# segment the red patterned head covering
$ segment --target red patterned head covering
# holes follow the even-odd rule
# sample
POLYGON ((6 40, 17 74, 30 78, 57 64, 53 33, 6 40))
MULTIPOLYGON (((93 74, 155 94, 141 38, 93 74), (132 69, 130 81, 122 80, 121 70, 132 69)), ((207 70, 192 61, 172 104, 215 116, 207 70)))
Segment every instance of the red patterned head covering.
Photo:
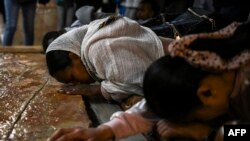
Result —
POLYGON ((218 72, 221 71, 231 70, 239 68, 243 64, 248 63, 250 60, 250 52, 247 50, 243 51, 237 55, 232 58, 233 59, 226 60, 222 58, 217 54, 213 52, 209 51, 203 51, 193 50, 189 48, 189 45, 193 42, 198 39, 211 39, 228 38, 232 36, 237 28, 242 23, 235 22, 218 31, 211 33, 203 33, 188 35, 181 38, 172 42, 169 46, 168 50, 171 56, 174 57, 179 57, 183 58, 189 63, 194 66, 201 67, 201 68, 206 70, 218 72))

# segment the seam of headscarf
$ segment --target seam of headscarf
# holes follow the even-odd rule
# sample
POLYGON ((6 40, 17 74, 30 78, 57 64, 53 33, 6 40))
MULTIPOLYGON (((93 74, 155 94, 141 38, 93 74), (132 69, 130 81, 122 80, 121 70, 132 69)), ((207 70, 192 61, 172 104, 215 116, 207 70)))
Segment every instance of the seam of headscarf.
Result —
POLYGON ((99 30, 104 27, 114 22, 118 19, 122 17, 121 16, 113 15, 112 15, 108 17, 108 19, 103 22, 99 25, 98 30, 99 30))

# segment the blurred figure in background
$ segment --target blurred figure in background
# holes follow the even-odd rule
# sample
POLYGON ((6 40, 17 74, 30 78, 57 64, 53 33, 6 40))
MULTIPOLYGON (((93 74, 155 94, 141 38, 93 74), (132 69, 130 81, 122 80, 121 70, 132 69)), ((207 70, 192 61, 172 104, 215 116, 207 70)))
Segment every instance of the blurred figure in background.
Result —
POLYGON ((57 8, 58 21, 57 24, 57 30, 62 30, 62 29, 71 25, 74 19, 75 3, 76 3, 75 0, 56 0, 57 8))
POLYGON ((115 13, 116 11, 116 4, 115 0, 102 0, 102 7, 101 5, 102 12, 107 13, 115 13))
MULTIPOLYGON (((215 15, 217 15, 217 19, 224 21, 224 23, 230 23, 233 21, 242 22, 247 20, 250 10, 250 5, 246 2, 248 1, 242 0, 213 0, 213 4, 215 11, 215 15)), ((224 26, 222 22, 222 25, 219 25, 224 27, 228 24, 224 24, 224 26)))
POLYGON ((0 39, 1 43, 3 39, 3 31, 6 20, 5 12, 4 7, 4 0, 1 0, 0 3, 0 12, 2 16, 1 18, 2 18, 0 21, 1 21, 0 26, 0 37, 1 41, 0 39))
POLYGON ((164 12, 166 13, 173 14, 180 14, 186 11, 188 9, 186 8, 192 7, 192 6, 194 2, 194 0, 168 0, 164 2, 165 8, 164 12))
POLYGON ((4 0, 1 0, 0 5, 0 12, 2 15, 3 19, 3 23, 5 23, 6 20, 4 6, 4 0))
POLYGON ((202 8, 202 9, 207 10, 213 12, 215 10, 213 4, 213 0, 194 0, 193 7, 202 8))
POLYGON ((102 0, 76 0, 76 9, 78 9, 82 7, 83 6, 87 6, 85 5, 92 6, 96 9, 94 10, 97 11, 102 5, 102 0))
MULTIPOLYGON (((13 42, 13 38, 17 28, 18 19, 19 15, 19 10, 21 7, 22 12, 24 36, 24 45, 33 45, 34 41, 34 25, 36 9, 37 0, 4 0, 4 5, 6 17, 6 21, 5 26, 3 37, 3 46, 11 46, 13 42)), ((48 0, 38 0, 39 3, 44 4, 48 3, 50 1, 48 0)))
POLYGON ((131 19, 135 19, 136 18, 136 14, 138 10, 139 6, 139 5, 142 0, 125 0, 124 7, 125 5, 125 12, 124 16, 125 16, 131 19))
POLYGON ((117 11, 118 9, 117 13, 122 16, 125 14, 125 8, 124 4, 125 0, 115 0, 116 5, 117 7, 117 11))
POLYGON ((139 5, 138 10, 136 13, 136 20, 140 21, 141 20, 146 20, 153 17, 158 16, 156 15, 160 14, 160 10, 158 4, 155 4, 157 3, 153 0, 142 0, 139 5))

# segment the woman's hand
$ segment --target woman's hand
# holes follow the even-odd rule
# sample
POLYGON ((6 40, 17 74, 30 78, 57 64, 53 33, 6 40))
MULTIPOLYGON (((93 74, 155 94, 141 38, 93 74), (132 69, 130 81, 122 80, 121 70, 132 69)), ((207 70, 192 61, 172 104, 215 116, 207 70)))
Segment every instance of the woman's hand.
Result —
POLYGON ((114 134, 111 128, 107 126, 103 125, 101 125, 97 128, 89 128, 87 129, 79 127, 71 128, 60 129, 54 132, 50 138, 46 141, 76 141, 74 140, 81 141, 105 141, 110 140, 114 138, 114 134))
POLYGON ((101 92, 101 86, 99 85, 85 85, 81 84, 77 85, 67 84, 69 85, 64 85, 57 91, 62 94, 76 95, 91 96, 102 95, 101 92))
POLYGON ((157 122, 157 131, 162 139, 174 139, 172 138, 180 139, 190 139, 198 141, 201 141, 205 139, 209 134, 212 130, 212 128, 205 124, 200 123, 196 123, 180 124, 175 123, 164 120, 159 120, 161 121, 157 122))

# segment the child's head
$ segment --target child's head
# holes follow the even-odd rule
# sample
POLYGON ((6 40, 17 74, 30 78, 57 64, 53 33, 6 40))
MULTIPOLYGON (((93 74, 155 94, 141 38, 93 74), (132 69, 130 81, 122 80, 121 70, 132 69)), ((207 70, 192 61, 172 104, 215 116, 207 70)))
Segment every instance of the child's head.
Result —
POLYGON ((173 119, 181 121, 198 119, 201 120, 208 120, 218 116, 225 112, 228 108, 228 96, 232 90, 232 86, 234 78, 233 72, 217 73, 213 73, 194 67, 182 58, 177 57, 173 58, 169 56, 165 56, 154 62, 148 69, 145 75, 144 80, 144 94, 147 101, 152 110, 162 117, 168 119, 173 119))
POLYGON ((148 69, 145 74, 143 86, 145 97, 149 106, 155 113, 164 118, 171 120, 185 121, 196 120, 196 119, 205 121, 213 119, 226 113, 229 107, 229 96, 232 92, 234 86, 235 76, 235 70, 236 70, 246 64, 250 61, 250 54, 245 52, 249 48, 250 44, 248 40, 250 39, 249 33, 250 29, 249 24, 238 26, 235 32, 231 29, 222 31, 215 34, 206 34, 192 35, 182 38, 169 46, 170 56, 163 57, 153 63, 148 69))
POLYGON ((159 7, 155 1, 153 0, 142 0, 140 3, 139 8, 136 14, 137 19, 140 20, 146 20, 153 17, 158 15, 159 13, 159 7))
POLYGON ((192 109, 201 105, 201 102, 195 94, 199 86, 199 81, 204 78, 207 73, 200 71, 186 63, 184 59, 178 58, 173 58, 169 56, 164 56, 166 57, 161 58, 153 63, 147 70, 145 74, 143 86, 144 90, 144 94, 148 104, 153 111, 158 115, 167 119, 175 118, 178 116, 186 115, 192 109))

